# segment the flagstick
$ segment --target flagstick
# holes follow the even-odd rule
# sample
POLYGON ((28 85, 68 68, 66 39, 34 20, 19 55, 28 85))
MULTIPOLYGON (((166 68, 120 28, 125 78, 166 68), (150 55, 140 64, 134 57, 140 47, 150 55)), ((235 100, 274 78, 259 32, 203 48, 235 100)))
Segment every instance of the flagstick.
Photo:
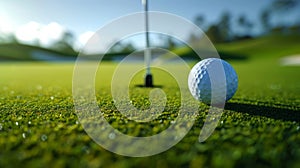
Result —
POLYGON ((144 53, 146 68, 145 85, 145 87, 153 87, 153 78, 150 69, 151 57, 151 53, 149 37, 149 32, 148 15, 148 1, 146 0, 142 0, 143 6, 144 4, 145 18, 145 31, 146 47, 144 53))

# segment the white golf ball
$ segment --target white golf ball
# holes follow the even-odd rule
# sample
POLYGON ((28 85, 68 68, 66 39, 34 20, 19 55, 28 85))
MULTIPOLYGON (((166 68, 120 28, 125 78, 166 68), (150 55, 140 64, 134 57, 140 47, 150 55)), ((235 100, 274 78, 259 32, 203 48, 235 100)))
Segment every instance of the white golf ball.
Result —
POLYGON ((220 104, 224 103, 233 97, 237 89, 238 85, 238 78, 236 73, 232 66, 227 62, 221 59, 217 58, 208 58, 202 60, 195 65, 191 70, 188 79, 188 83, 189 89, 193 97, 198 100, 204 103, 209 104, 213 103, 216 104, 220 104))

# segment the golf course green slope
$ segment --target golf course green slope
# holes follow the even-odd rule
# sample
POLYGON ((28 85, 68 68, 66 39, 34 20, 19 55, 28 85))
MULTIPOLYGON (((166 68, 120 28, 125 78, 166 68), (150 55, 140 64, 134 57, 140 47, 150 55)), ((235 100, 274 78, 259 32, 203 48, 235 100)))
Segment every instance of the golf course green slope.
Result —
POLYGON ((300 46, 299 48, 300 40, 300 35, 283 35, 277 34, 279 35, 269 35, 247 40, 234 42, 225 44, 220 44, 216 45, 216 48, 221 52, 228 52, 228 53, 232 52, 236 54, 239 54, 244 55, 250 58, 255 57, 265 57, 263 58, 269 57, 276 58, 293 54, 299 54, 300 52, 300 46))
MULTIPOLYGON (((221 58, 228 60, 239 60, 252 59, 258 57, 264 57, 262 58, 271 57, 276 58, 293 54, 300 53, 300 46, 299 48, 300 40, 300 35, 286 35, 279 34, 275 35, 270 35, 262 36, 257 38, 242 40, 231 42, 219 44, 215 44, 215 46, 218 51, 221 58)), ((200 58, 188 46, 184 46, 175 49, 172 51, 176 54, 184 57, 195 58, 200 58)))

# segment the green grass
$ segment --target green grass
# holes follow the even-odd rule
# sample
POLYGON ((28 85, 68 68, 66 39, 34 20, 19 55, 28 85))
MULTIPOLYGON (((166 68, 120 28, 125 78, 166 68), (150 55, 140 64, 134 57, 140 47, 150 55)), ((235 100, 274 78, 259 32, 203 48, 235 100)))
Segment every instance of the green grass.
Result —
MULTIPOLYGON (((218 50, 219 54, 223 59, 232 60, 244 60, 249 59, 264 58, 269 59, 269 57, 276 58, 296 53, 300 53, 299 43, 300 43, 300 34, 286 35, 281 35, 272 35, 264 36, 252 39, 236 41, 229 43, 216 44, 215 46, 218 50)), ((186 57, 198 58, 195 52, 193 52, 188 46, 183 46, 173 50, 174 53, 181 56, 186 57)), ((274 62, 279 60, 273 59, 274 62)))
MULTIPOLYGON (((74 110, 72 95, 72 78, 74 63, 10 63, 0 64, 0 167, 95 167, 254 167, 300 167, 300 89, 299 66, 284 67, 280 65, 280 57, 287 55, 300 53, 300 49, 292 45, 281 44, 278 40, 286 37, 266 37, 264 38, 217 46, 220 52, 239 54, 247 56, 247 60, 231 60, 230 62, 236 70, 239 78, 239 87, 237 93, 226 105, 225 110, 217 127, 212 136, 203 143, 198 143, 198 137, 204 122, 209 107, 200 103, 199 114, 195 123, 191 130, 182 141, 169 150, 158 155, 144 158, 133 158, 116 155, 102 148, 87 135, 80 124, 74 110)), ((124 119, 114 106, 110 93, 110 82, 117 63, 105 62, 101 64, 96 79, 96 94, 98 103, 111 125, 128 134, 138 136, 146 136, 162 131, 169 126, 171 120, 175 118, 180 102, 177 85, 170 75, 154 69, 154 76, 155 84, 162 86, 168 98, 167 106, 161 116, 148 124, 140 124, 124 119)), ((148 103, 147 96, 150 89, 133 87, 134 85, 143 83, 143 73, 138 73, 131 83, 131 97, 134 104, 140 107, 145 107, 148 103)), ((295 44, 295 39, 285 40, 288 44, 295 44)))

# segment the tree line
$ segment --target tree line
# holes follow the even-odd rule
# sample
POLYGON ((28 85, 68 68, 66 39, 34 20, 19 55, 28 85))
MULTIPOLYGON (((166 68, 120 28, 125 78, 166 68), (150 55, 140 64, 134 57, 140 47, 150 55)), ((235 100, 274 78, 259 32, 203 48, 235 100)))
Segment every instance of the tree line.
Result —
MULTIPOLYGON (((275 24, 271 22, 280 15, 282 19, 292 11, 296 10, 300 2, 299 0, 273 0, 270 5, 261 11, 259 21, 259 25, 252 20, 249 19, 245 14, 235 17, 228 11, 223 12, 217 21, 213 23, 208 23, 206 20, 204 15, 200 14, 195 17, 193 22, 204 31, 209 38, 213 43, 220 43, 231 42, 237 40, 246 39, 261 35, 281 33, 289 34, 300 34, 300 19, 291 25, 286 23, 282 20, 279 19, 279 23, 275 24), (261 31, 258 35, 253 33, 253 29, 258 26, 261 26, 261 31)), ((49 48, 54 50, 67 52, 70 53, 75 53, 74 48, 75 41, 76 39, 74 35, 71 31, 66 31, 60 40, 54 42, 49 48)), ((115 53, 130 53, 136 50, 136 46, 132 42, 128 41, 120 41, 115 44, 110 50, 110 52, 115 53)), ((159 41, 161 41, 159 47, 170 49, 177 47, 180 43, 173 38, 165 35, 158 35, 159 41)), ((18 43, 18 41, 14 35, 15 34, 10 34, 2 35, 2 37, 0 33, 0 42, 18 43)), ((198 36, 194 34, 191 34, 188 40, 191 42, 195 42, 199 40, 198 36)), ((33 45, 40 46, 38 41, 33 45)))
MULTIPOLYGON (((253 30, 254 26, 258 26, 256 22, 251 21, 247 16, 243 14, 238 16, 236 20, 232 20, 232 16, 230 12, 225 12, 222 14, 217 22, 207 26, 205 22, 205 17, 201 14, 195 17, 194 22, 196 25, 203 29, 212 42, 217 43, 229 42, 231 41, 249 38, 252 38, 253 36, 257 36, 269 34, 274 34, 278 33, 287 34, 300 34, 300 20, 296 20, 293 24, 286 23, 282 20, 278 19, 279 17, 284 19, 284 16, 289 14, 292 11, 297 9, 295 8, 299 5, 300 1, 296 0, 274 0, 270 5, 261 11, 259 21, 261 28, 261 33, 257 34, 253 34, 252 30, 253 30), (233 28, 233 22, 236 22, 237 27, 233 28), (273 23, 275 18, 277 18, 277 23, 273 23), (238 27, 240 31, 236 32, 238 27)), ((195 41, 195 37, 191 35, 190 39, 195 41)))
MULTIPOLYGON (((237 17, 233 17, 233 16, 228 10, 222 13, 217 21, 209 24, 206 20, 204 15, 200 14, 195 17, 193 21, 195 25, 201 28, 213 43, 223 43, 230 42, 238 40, 247 39, 255 37, 264 35, 277 34, 300 34, 300 19, 295 21, 293 24, 287 23, 277 18, 283 18, 287 15, 294 10, 297 10, 298 5, 300 4, 300 0, 274 0, 265 8, 260 12, 258 21, 253 20, 249 19, 247 15, 242 14, 237 17), (253 31, 256 27, 260 27, 260 32, 255 34, 253 31), (277 19, 277 23, 273 23, 275 18, 276 21, 277 19)), ((161 35, 158 37, 163 45, 158 47, 170 49, 176 48, 178 45, 182 44, 172 37, 161 35)), ((135 47, 132 43, 128 42, 120 42, 112 49, 115 51, 130 52, 135 51, 135 47)), ((199 39, 198 35, 191 34, 188 40, 192 43, 196 43, 199 39)))

